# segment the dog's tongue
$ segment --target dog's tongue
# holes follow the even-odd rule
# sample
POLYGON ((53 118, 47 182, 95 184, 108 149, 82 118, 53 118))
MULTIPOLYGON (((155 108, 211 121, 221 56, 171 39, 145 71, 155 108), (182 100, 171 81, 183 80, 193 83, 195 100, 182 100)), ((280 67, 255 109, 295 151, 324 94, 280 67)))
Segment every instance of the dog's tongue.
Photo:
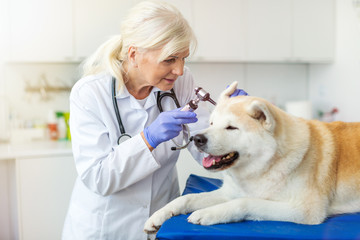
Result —
POLYGON ((210 167, 213 165, 213 160, 215 160, 217 162, 221 160, 221 156, 214 156, 210 155, 208 156, 203 158, 202 163, 205 168, 209 168, 210 167))

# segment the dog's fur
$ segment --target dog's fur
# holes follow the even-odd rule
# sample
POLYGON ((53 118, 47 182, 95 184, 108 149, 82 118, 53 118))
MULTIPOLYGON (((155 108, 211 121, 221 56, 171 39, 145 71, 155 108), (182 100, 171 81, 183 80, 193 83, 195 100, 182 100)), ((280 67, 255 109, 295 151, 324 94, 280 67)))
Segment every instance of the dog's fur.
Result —
POLYGON ((145 232, 156 232, 164 221, 175 215, 193 212, 189 217, 188 221, 195 224, 208 225, 246 220, 269 220, 293 222, 303 224, 320 224, 330 215, 360 211, 360 123, 351 123, 337 122, 327 123, 314 120, 307 120, 290 115, 263 99, 249 96, 229 97, 237 87, 236 81, 221 94, 219 101, 210 118, 211 126, 201 134, 195 136, 195 142, 200 151, 210 154, 207 160, 203 160, 203 165, 209 169, 218 170, 224 170, 224 182, 222 187, 216 191, 181 196, 153 214, 148 220, 144 227, 145 232), (229 159, 221 160, 217 156, 227 155, 232 152, 236 154, 229 159))

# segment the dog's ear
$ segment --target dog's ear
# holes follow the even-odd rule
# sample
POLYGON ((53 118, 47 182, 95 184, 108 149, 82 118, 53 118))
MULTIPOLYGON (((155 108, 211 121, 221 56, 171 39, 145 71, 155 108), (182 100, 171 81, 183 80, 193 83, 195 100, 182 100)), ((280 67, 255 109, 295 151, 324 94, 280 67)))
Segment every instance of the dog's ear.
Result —
POLYGON ((218 101, 220 101, 224 99, 229 98, 234 92, 237 88, 238 82, 234 81, 236 82, 234 82, 221 93, 218 101))
POLYGON ((253 118, 257 120, 262 124, 265 129, 271 132, 273 132, 275 128, 275 120, 269 109, 269 108, 266 103, 258 100, 253 100, 250 104, 247 109, 248 114, 253 118))

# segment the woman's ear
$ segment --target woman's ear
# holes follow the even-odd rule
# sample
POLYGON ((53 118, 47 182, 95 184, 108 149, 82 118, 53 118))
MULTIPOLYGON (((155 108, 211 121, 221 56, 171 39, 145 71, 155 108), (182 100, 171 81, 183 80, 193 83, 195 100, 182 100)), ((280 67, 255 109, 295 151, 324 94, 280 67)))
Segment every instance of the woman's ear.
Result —
POLYGON ((129 63, 131 66, 136 68, 138 66, 137 63, 136 59, 138 52, 136 47, 132 46, 130 46, 128 50, 128 57, 129 63))

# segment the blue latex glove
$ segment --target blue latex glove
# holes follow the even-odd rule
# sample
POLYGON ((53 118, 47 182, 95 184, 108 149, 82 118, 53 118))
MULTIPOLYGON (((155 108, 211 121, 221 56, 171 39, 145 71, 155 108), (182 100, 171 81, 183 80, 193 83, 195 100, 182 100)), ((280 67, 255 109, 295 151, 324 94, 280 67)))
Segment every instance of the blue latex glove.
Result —
POLYGON ((152 124, 145 128, 143 132, 146 139, 151 146, 155 148, 161 143, 169 140, 179 135, 179 134, 182 129, 182 124, 192 123, 197 122, 196 113, 187 111, 180 111, 181 108, 170 111, 162 112, 155 120, 152 124))
MULTIPOLYGON (((230 95, 230 97, 234 97, 243 95, 244 96, 248 96, 248 93, 242 89, 236 89, 233 94, 230 95)), ((227 88, 230 86, 228 85, 226 88, 227 88)))
POLYGON ((241 89, 236 89, 233 94, 230 95, 230 97, 234 97, 243 95, 244 96, 248 96, 248 93, 241 89))

